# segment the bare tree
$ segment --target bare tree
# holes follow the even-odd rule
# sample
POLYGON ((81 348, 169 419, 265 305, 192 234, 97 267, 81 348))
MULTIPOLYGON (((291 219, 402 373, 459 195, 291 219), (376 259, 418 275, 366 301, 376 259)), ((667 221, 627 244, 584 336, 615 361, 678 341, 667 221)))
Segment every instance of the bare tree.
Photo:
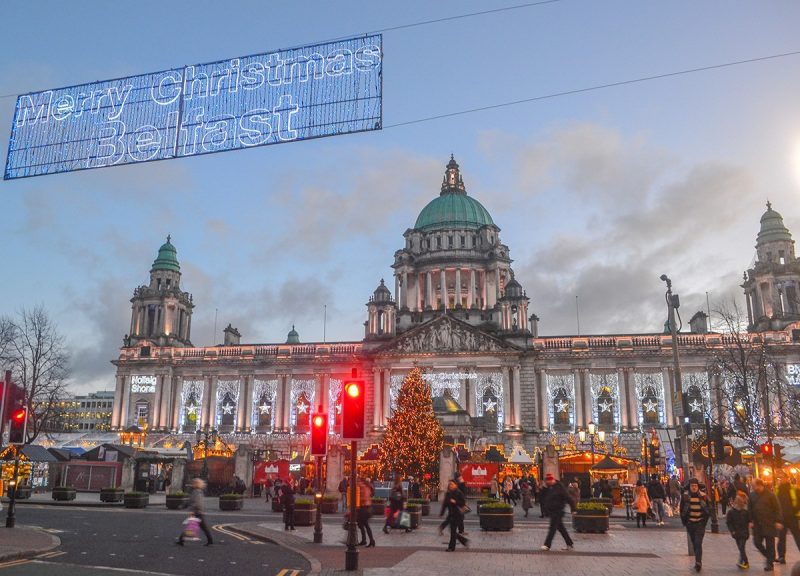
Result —
POLYGON ((780 362, 780 343, 771 338, 769 333, 752 333, 746 331, 747 316, 734 300, 715 310, 716 323, 715 329, 722 333, 722 343, 711 359, 711 371, 716 377, 709 385, 709 393, 711 404, 716 406, 716 410, 707 410, 707 414, 713 423, 722 427, 724 433, 730 437, 738 438, 755 452, 763 442, 771 442, 781 428, 787 428, 797 421, 800 408, 796 399, 797 393, 787 381, 780 362))
POLYGON ((64 344, 64 339, 42 305, 29 310, 23 308, 12 321, 12 331, 8 353, 8 361, 12 371, 14 382, 24 390, 24 401, 29 411, 28 440, 32 442, 47 426, 49 421, 53 419, 59 409, 59 402, 67 395, 65 381, 68 375, 68 356, 64 344))

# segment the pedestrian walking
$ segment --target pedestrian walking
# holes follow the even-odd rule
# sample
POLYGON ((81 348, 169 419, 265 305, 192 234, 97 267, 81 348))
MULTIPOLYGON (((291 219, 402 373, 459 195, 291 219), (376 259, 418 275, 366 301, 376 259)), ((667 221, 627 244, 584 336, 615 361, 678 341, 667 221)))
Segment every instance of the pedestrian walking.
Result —
POLYGON ((641 523, 641 527, 646 528, 646 522, 648 511, 650 510, 651 502, 648 493, 641 480, 638 480, 634 491, 634 496, 633 505, 636 512, 636 516, 637 528, 639 528, 641 523))
POLYGON ((560 533, 564 539, 566 544, 566 550, 573 550, 574 544, 563 523, 564 509, 569 503, 569 498, 565 488, 561 483, 556 481, 555 477, 549 473, 545 476, 545 482, 547 486, 547 492, 544 504, 544 510, 550 519, 549 527, 545 541, 541 549, 546 551, 550 550, 556 531, 560 533))
POLYGON ((459 523, 463 523, 463 511, 466 505, 466 501, 463 493, 459 490, 455 480, 450 480, 448 484, 448 490, 445 495, 440 513, 440 518, 447 511, 447 517, 446 521, 450 528, 450 539, 448 544, 447 551, 454 551, 456 546, 456 541, 460 542, 463 546, 467 547, 469 543, 468 539, 458 532, 459 523))
POLYGON ((688 490, 682 495, 680 506, 680 514, 681 520, 686 529, 689 538, 693 544, 695 555, 695 569, 698 573, 702 567, 702 546, 709 514, 708 502, 704 493, 700 491, 699 481, 695 478, 689 480, 688 490))
POLYGON ((682 491, 681 483, 676 475, 673 475, 669 481, 670 491, 671 505, 673 510, 678 510, 681 499, 682 491))
POLYGON ((786 564, 786 547, 787 533, 791 532, 795 541, 798 550, 800 550, 800 490, 797 486, 790 482, 788 478, 784 477, 778 488, 777 497, 781 508, 781 512, 783 528, 778 532, 777 557, 777 561, 782 564, 786 564))
POLYGON ((375 547, 375 542, 374 537, 370 526, 369 521, 371 515, 372 487, 366 479, 362 477, 359 480, 358 488, 359 492, 359 506, 357 512, 357 526, 361 535, 361 539, 358 546, 375 547), (369 542, 366 541, 368 536, 369 542))
POLYGON ((631 519, 635 518, 635 513, 633 509, 633 492, 634 486, 629 484, 623 484, 621 488, 621 496, 626 512, 626 519, 631 519))
POLYGON ((746 493, 742 492, 738 492, 731 504, 726 516, 726 522, 730 535, 735 541, 739 551, 739 559, 737 566, 741 569, 745 569, 749 568, 749 563, 746 552, 746 543, 749 538, 749 530, 750 516, 748 510, 748 498, 746 493))
MULTIPOLYGON (((545 518, 547 514, 547 509, 545 504, 548 497, 549 492, 549 488, 547 482, 543 481, 540 485, 538 496, 539 504, 540 506, 541 518, 545 518)), ((545 476, 553 476, 549 474, 545 476)))
POLYGON ((750 495, 749 510, 754 545, 764 556, 766 560, 764 571, 770 571, 774 570, 775 554, 775 539, 782 527, 780 507, 776 496, 771 491, 767 490, 762 480, 756 478, 753 482, 753 491, 750 495))
MULTIPOLYGON (((199 478, 192 479, 192 491, 190 495, 189 508, 192 516, 198 519, 200 528, 203 532, 207 540, 206 546, 212 545, 213 541, 211 533, 205 520, 205 497, 204 492, 206 485, 205 481, 199 478)), ((176 543, 181 546, 184 546, 184 534, 182 532, 176 543)))
POLYGON ((653 474, 647 487, 647 493, 652 505, 653 511, 656 516, 656 521, 659 526, 663 526, 665 514, 664 505, 664 500, 666 496, 664 488, 661 482, 656 474, 653 474))
POLYGON ((526 480, 521 483, 521 490, 522 508, 524 512, 524 516, 528 518, 528 513, 532 506, 532 499, 531 484, 526 480))
POLYGON ((503 483, 503 495, 505 503, 511 503, 516 507, 516 501, 514 497, 513 485, 513 481, 509 475, 507 475, 503 483))
MULTIPOLYGON (((400 514, 405 500, 401 481, 398 477, 390 493, 389 500, 389 513, 386 517, 383 529, 384 533, 388 534, 393 520, 400 514)), ((407 528, 406 531, 408 532, 411 530, 407 528)))
POLYGON ((295 530, 294 522, 295 494, 292 484, 293 483, 287 482, 281 485, 279 489, 279 500, 283 508, 284 522, 286 531, 295 530))
POLYGON ((345 476, 340 482, 337 489, 340 494, 341 498, 342 511, 347 511, 347 500, 348 480, 345 476))
POLYGON ((491 495, 495 498, 499 498, 499 494, 500 490, 496 473, 492 478, 490 487, 491 495))

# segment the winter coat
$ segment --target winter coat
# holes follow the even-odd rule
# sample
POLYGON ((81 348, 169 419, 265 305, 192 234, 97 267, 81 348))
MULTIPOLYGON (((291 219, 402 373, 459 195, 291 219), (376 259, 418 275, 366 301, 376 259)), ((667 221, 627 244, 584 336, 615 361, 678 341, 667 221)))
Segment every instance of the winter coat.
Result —
POLYGON ((740 510, 732 507, 727 513, 726 518, 726 524, 731 535, 734 539, 742 538, 746 539, 749 538, 749 530, 750 514, 746 508, 740 510))
POLYGON ((647 486, 647 491, 648 495, 651 500, 658 499, 665 499, 665 493, 663 485, 657 480, 651 480, 647 486))
POLYGON ((779 502, 784 525, 791 528, 796 526, 800 517, 800 489, 789 484, 783 483, 779 485, 777 492, 777 498, 779 502))
POLYGON ((765 489, 762 493, 753 492, 750 494, 749 511, 754 527, 754 532, 766 537, 777 536, 777 529, 775 524, 781 522, 781 513, 779 504, 777 498, 771 491, 765 489))
POLYGON ((453 490, 450 490, 445 494, 440 513, 440 516, 444 515, 446 510, 448 514, 448 518, 452 518, 459 519, 463 514, 463 509, 466 504, 464 494, 457 488, 453 490))
POLYGON ((636 486, 634 493, 634 502, 633 502, 635 510, 639 513, 645 513, 649 510, 651 502, 647 492, 647 489, 643 486, 636 486))
POLYGON ((287 484, 283 484, 280 489, 280 503, 284 506, 294 506, 295 502, 295 494, 294 490, 291 485, 287 484))
POLYGON ((551 486, 547 488, 546 498, 544 502, 544 513, 549 516, 554 516, 563 514, 564 507, 570 502, 565 488, 560 482, 556 482, 551 486))
POLYGON ((194 488, 190 494, 189 509, 196 515, 201 515, 204 513, 205 505, 205 500, 204 491, 198 488, 194 488))

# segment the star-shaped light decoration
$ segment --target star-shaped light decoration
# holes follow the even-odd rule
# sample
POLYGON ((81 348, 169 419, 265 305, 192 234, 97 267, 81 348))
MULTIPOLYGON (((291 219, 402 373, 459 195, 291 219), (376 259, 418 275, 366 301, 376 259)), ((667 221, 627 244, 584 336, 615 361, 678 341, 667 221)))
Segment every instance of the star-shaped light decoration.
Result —
POLYGON ((497 404, 494 400, 488 399, 490 400, 485 401, 483 405, 484 407, 484 411, 487 412, 494 412, 497 404))
POLYGON ((607 400, 604 400, 604 401, 598 404, 598 406, 602 412, 607 412, 611 411, 613 404, 607 400))
POLYGON ((309 405, 303 402, 301 402, 297 404, 297 411, 299 414, 308 413, 309 405))
POLYGON ((702 412, 702 404, 701 402, 697 400, 693 400, 693 401, 689 403, 692 412, 696 412, 698 413, 702 412))
POLYGON ((258 405, 259 414, 266 414, 270 413, 271 409, 270 405, 266 403, 265 403, 258 405))
POLYGON ((567 412, 568 406, 569 408, 569 403, 565 401, 562 400, 556 403, 556 407, 558 412, 567 412))
POLYGON ((657 412, 656 411, 657 406, 656 402, 650 400, 648 401, 643 403, 643 406, 646 412, 651 413, 657 412))
POLYGON ((196 405, 191 405, 187 407, 187 413, 193 415, 197 415, 198 411, 198 406, 196 405))
POLYGON ((234 407, 234 405, 229 403, 225 403, 222 407, 223 414, 232 414, 232 411, 234 407))

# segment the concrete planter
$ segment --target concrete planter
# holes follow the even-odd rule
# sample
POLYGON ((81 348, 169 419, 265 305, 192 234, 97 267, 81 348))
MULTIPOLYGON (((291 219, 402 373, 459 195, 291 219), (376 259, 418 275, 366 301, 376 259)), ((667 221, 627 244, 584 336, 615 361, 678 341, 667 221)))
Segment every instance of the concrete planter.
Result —
POLYGON ((70 487, 54 487, 52 493, 52 499, 56 501, 68 501, 75 500, 76 496, 76 492, 74 488, 70 487))
POLYGON ((242 495, 235 495, 227 494, 219 497, 219 509, 227 511, 241 510, 243 507, 243 500, 244 500, 242 495))
POLYGON ((410 527, 412 530, 417 528, 421 525, 422 511, 421 506, 412 504, 407 506, 406 510, 410 515, 411 525, 410 527))
POLYGON ((310 526, 314 525, 316 513, 316 506, 312 503, 304 503, 300 502, 295 504, 294 514, 293 517, 295 526, 310 526))
POLYGON ((422 516, 430 516, 430 501, 426 499, 418 500, 409 500, 409 504, 418 504, 420 507, 422 516))
POLYGON ((491 531, 510 531, 514 526, 514 521, 513 508, 504 508, 488 506, 478 506, 479 516, 479 522, 482 530, 491 531))
POLYGON ((339 500, 338 498, 335 500, 327 500, 323 499, 320 504, 321 512, 323 514, 334 514, 338 513, 338 506, 339 500))
POLYGON ((189 495, 179 494, 167 494, 165 501, 167 509, 183 509, 188 507, 189 503, 189 495))
POLYGON ((590 511, 583 512, 579 510, 573 516, 573 529, 579 533, 606 533, 609 529, 609 515, 590 511))
POLYGON ((21 486, 16 488, 16 494, 15 499, 27 499, 31 498, 32 490, 31 486, 21 486))
POLYGON ((149 503, 149 494, 145 493, 135 492, 124 493, 124 508, 145 508, 149 503))
POLYGON ((124 490, 121 488, 106 488, 100 490, 100 502, 122 502, 124 495, 124 490))
POLYGON ((375 501, 371 502, 371 514, 378 517, 383 518, 385 514, 386 503, 385 500, 375 501))

